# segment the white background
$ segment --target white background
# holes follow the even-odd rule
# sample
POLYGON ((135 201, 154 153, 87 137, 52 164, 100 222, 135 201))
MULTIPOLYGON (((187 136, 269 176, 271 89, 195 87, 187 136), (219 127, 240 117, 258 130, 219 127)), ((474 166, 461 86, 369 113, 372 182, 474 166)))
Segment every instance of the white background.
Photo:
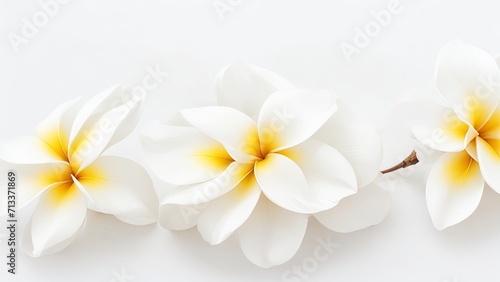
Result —
MULTIPOLYGON (((157 67, 170 74, 148 97, 140 124, 130 137, 107 153, 126 156, 143 164, 137 134, 152 120, 163 120, 182 108, 214 104, 213 81, 218 70, 234 60, 240 60, 267 68, 285 77, 297 86, 330 89, 369 118, 380 131, 385 142, 383 168, 398 162, 415 146, 405 133, 410 114, 398 109, 401 101, 416 99, 439 101, 434 82, 434 66, 440 47, 455 38, 482 48, 494 56, 500 53, 500 6, 497 1, 401 0, 402 12, 393 15, 389 24, 378 32, 365 47, 348 62, 339 47, 342 42, 353 44, 356 28, 362 29, 374 19, 370 12, 387 9, 388 0, 368 1, 296 1, 233 0, 234 9, 219 17, 213 6, 214 0, 140 1, 125 0, 97 1, 70 0, 25 44, 20 45, 16 53, 9 39, 10 32, 21 36, 24 16, 31 22, 34 14, 42 10, 37 1, 17 1, 1 0, 0 5, 0 138, 15 138, 33 134, 37 123, 61 103, 79 96, 86 100, 109 86, 122 82, 128 85, 140 85, 148 67, 157 67)), ((302 247, 288 263, 269 269, 260 269, 247 261, 233 236, 217 247, 205 243, 195 228, 184 232, 171 232, 156 225, 140 227, 124 224, 111 216, 89 213, 87 227, 74 243, 58 254, 34 259, 19 253, 17 275, 9 275, 5 263, 0 264, 0 281, 281 281, 285 272, 299 265, 309 281, 424 281, 433 282, 500 281, 500 196, 487 187, 477 212, 463 223, 440 232, 433 228, 425 203, 425 177, 428 166, 420 165, 413 169, 381 178, 381 185, 392 192, 393 202, 389 215, 380 225, 352 234, 335 234, 311 219, 302 247), (326 261, 310 264, 319 240, 327 240, 329 236, 338 246, 326 261), (134 280, 123 280, 122 273, 134 280)), ((6 229, 2 226, 0 252, 2 257, 7 254, 6 229)), ((152 176, 160 197, 170 187, 152 176)), ((22 228, 29 217, 29 212, 20 213, 22 228)))

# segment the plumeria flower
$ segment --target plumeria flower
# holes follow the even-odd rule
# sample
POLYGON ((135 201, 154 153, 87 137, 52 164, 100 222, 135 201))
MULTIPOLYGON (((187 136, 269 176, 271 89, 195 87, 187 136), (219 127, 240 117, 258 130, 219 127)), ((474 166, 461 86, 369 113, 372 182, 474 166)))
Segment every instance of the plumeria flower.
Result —
POLYGON ((185 230, 196 225, 203 238, 211 244, 219 244, 236 231, 243 252, 250 261, 261 267, 269 267, 284 263, 295 254, 303 239, 309 216, 313 215, 323 224, 332 230, 340 232, 352 232, 378 223, 385 217, 390 205, 390 195, 372 183, 378 172, 381 159, 381 140, 377 133, 347 110, 330 91, 295 88, 287 81, 276 74, 258 67, 241 63, 233 63, 221 71, 216 80, 216 92, 219 105, 183 110, 181 119, 169 125, 154 124, 144 132, 143 143, 146 159, 155 173, 165 181, 179 186, 160 204, 160 224, 169 230, 185 230))
POLYGON ((22 246, 30 256, 38 256, 57 252, 70 244, 84 224, 88 208, 95 211, 113 215, 127 223, 141 225, 157 222, 158 200, 151 179, 143 167, 132 161, 118 156, 100 156, 105 150, 128 135, 138 122, 142 105, 142 96, 129 96, 119 87, 112 87, 92 98, 77 112, 75 108, 77 100, 67 102, 59 106, 36 127, 38 136, 3 142, 0 151, 0 158, 8 163, 8 167, 16 172, 18 179, 17 187, 19 206, 23 207, 35 199, 39 200, 22 238, 22 246))
POLYGON ((436 73, 436 82, 439 92, 446 102, 447 106, 436 105, 426 110, 426 118, 421 120, 411 128, 412 133, 416 139, 433 149, 444 152, 436 162, 430 172, 427 180, 426 191, 427 204, 434 226, 440 230, 459 223, 471 215, 477 207, 481 199, 485 182, 496 192, 500 192, 500 109, 498 105, 500 98, 500 71, 493 57, 482 50, 462 43, 458 41, 452 41, 443 47, 438 58, 436 73))

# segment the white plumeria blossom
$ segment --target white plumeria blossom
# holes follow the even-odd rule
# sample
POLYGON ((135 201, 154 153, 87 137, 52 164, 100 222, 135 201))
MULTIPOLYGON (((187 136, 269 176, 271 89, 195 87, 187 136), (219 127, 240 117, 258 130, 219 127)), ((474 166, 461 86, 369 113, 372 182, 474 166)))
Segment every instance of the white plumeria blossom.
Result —
POLYGON ((171 125, 153 124, 143 133, 143 146, 146 158, 152 169, 162 180, 179 186, 163 200, 160 206, 160 224, 169 230, 185 230, 196 225, 203 238, 211 244, 219 244, 236 231, 243 252, 250 261, 261 267, 269 267, 286 262, 296 253, 303 239, 309 216, 313 215, 323 224, 336 232, 351 232, 382 222, 390 207, 390 194, 372 183, 378 174, 382 155, 381 140, 376 131, 354 115, 327 90, 298 89, 276 74, 258 67, 237 62, 222 70, 216 80, 216 93, 219 105, 185 110, 181 112, 183 119, 171 125))
POLYGON ((127 223, 138 225, 152 224, 158 220, 158 200, 150 177, 142 166, 131 160, 115 156, 101 156, 102 152, 128 135, 138 123, 143 102, 143 97, 129 95, 120 87, 111 87, 91 99, 76 112, 76 100, 67 102, 59 106, 36 127, 38 136, 3 142, 0 151, 0 158, 7 163, 8 169, 15 171, 18 178, 17 187, 19 206, 23 207, 35 199, 39 200, 22 238, 22 247, 31 257, 58 252, 71 243, 84 224, 88 208, 103 213, 110 214, 127 223))
POLYGON ((433 149, 444 152, 436 162, 431 170, 427 180, 426 189, 426 202, 435 228, 441 230, 458 223, 470 216, 476 209, 482 196, 485 182, 494 190, 500 194, 500 71, 494 58, 481 49, 456 41, 452 41, 443 47, 439 55, 436 70, 436 82, 439 92, 449 106, 433 106, 426 110, 426 117, 411 127, 412 134, 418 140, 433 149))

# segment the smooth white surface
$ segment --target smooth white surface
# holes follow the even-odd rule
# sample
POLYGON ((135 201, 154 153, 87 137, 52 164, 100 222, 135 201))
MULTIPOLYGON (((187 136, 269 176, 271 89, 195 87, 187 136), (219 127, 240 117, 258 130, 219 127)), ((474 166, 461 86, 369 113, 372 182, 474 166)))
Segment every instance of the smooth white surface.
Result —
MULTIPOLYGON (((450 40, 457 38, 482 48, 493 55, 500 54, 498 1, 400 0, 402 10, 348 63, 339 46, 343 41, 352 45, 356 27, 363 28, 374 19, 370 12, 385 9, 390 1, 311 1, 217 0, 237 5, 221 21, 213 7, 214 0, 170 1, 68 1, 28 43, 20 46, 16 54, 7 38, 10 32, 21 33, 24 17, 31 18, 40 8, 37 1, 0 1, 0 96, 0 138, 17 138, 34 133, 37 123, 58 105, 79 95, 85 100, 119 81, 131 85, 140 85, 150 65, 170 74, 148 97, 142 119, 137 129, 123 142, 113 147, 106 153, 129 157, 143 164, 137 134, 154 119, 163 120, 183 108, 214 104, 213 83, 218 70, 234 60, 242 60, 274 71, 298 86, 329 89, 352 104, 359 112, 370 116, 384 137, 384 168, 400 161, 416 145, 408 138, 406 126, 410 113, 392 107, 403 100, 419 99, 439 101, 434 84, 434 66, 440 47, 450 40)), ((428 281, 432 282, 493 281, 500 279, 500 195, 487 188, 477 211, 463 223, 441 232, 434 229, 426 208, 424 188, 429 165, 422 165, 381 178, 378 184, 392 191, 393 205, 387 218, 378 226, 350 234, 333 233, 311 218, 303 244, 294 258, 283 265, 269 269, 260 269, 247 261, 233 237, 216 247, 205 243, 195 228, 182 232, 167 231, 156 225, 141 227, 124 224, 112 217, 90 212, 86 228, 73 244, 58 254, 34 259, 18 253, 18 275, 9 275, 3 262, 0 267, 0 281, 280 281, 285 277, 299 277, 288 273, 299 265, 308 281, 428 281), (314 258, 315 249, 329 239, 337 245, 333 252, 321 261, 314 258)), ((1 217, 0 253, 3 258, 7 254, 5 220, 1 217)), ((171 187, 152 176, 160 196, 171 187)), ((29 214, 27 210, 21 214, 21 228, 28 222, 29 214)))

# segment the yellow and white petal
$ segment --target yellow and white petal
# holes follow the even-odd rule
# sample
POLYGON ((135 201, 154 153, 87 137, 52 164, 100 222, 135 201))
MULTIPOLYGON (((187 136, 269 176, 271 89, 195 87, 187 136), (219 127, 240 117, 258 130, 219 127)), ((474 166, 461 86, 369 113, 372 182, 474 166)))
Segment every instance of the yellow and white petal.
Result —
POLYGON ((375 184, 372 183, 360 189, 356 194, 341 200, 338 205, 331 209, 315 214, 316 219, 332 231, 343 233, 347 233, 357 231, 380 223, 385 217, 389 211, 391 206, 391 197, 390 193, 382 189, 375 184))
POLYGON ((473 140, 478 134, 476 130, 471 126, 459 119, 453 110, 439 105, 429 105, 426 111, 426 115, 420 118, 417 123, 412 125, 410 129, 413 136, 423 144, 433 149, 445 152, 456 152, 464 150, 469 142, 473 140))
POLYGON ((438 60, 436 70, 436 83, 440 93, 461 119, 467 122, 477 129, 481 128, 488 120, 500 99, 500 88, 498 84, 500 80, 500 70, 494 58, 484 51, 476 47, 465 44, 457 40, 450 42, 441 49, 438 60))
POLYGON ((439 231, 463 221, 473 213, 479 204, 483 191, 484 181, 481 175, 479 164, 475 161, 464 151, 456 153, 447 153, 440 157, 431 170, 427 181, 426 190, 426 196, 428 209, 434 225, 439 231))
POLYGON ((500 107, 499 105, 488 121, 483 127, 478 130, 479 133, 481 137, 482 138, 486 140, 491 139, 500 139, 500 107))
POLYGON ((84 222, 87 211, 86 198, 78 189, 74 184, 68 182, 57 186, 46 192, 42 195, 38 204, 33 213, 31 225, 31 237, 33 249, 31 256, 37 257, 44 254, 73 236, 79 229, 84 222))
POLYGON ((198 129, 190 127, 180 127, 164 125, 157 123, 153 123, 144 131, 141 137, 142 148, 146 160, 149 166, 158 177, 166 182, 178 185, 186 185, 204 182, 213 179, 223 173, 233 161, 233 160, 222 145, 199 131, 198 129))
POLYGON ((362 187, 372 182, 379 173, 382 159, 382 141, 380 136, 374 126, 372 126, 367 117, 363 117, 355 113, 343 100, 337 100, 338 109, 326 123, 318 131, 313 138, 323 142, 338 150, 349 162, 353 169, 356 175, 358 187, 362 187))
POLYGON ((481 138, 479 137, 477 137, 470 142, 465 149, 468 154, 477 162, 478 162, 477 149, 477 140, 481 138))
POLYGON ((276 153, 272 153, 267 155, 265 160, 256 163, 254 171, 257 180, 263 192, 272 202, 281 207, 288 210, 299 213, 311 214, 331 208, 336 204, 336 199, 331 200, 322 198, 323 194, 311 189, 308 185, 305 175, 297 164, 289 158, 281 154, 276 153))
POLYGON ((476 140, 478 163, 479 162, 481 172, 484 179, 488 185, 498 193, 500 193, 500 139, 493 139, 485 140, 478 137, 476 140))
POLYGON ((237 162, 232 162, 222 174, 211 180, 205 182, 188 185, 180 186, 169 195, 163 202, 164 204, 194 205, 208 202, 221 196, 230 191, 240 183, 248 174, 252 172, 253 164, 241 164, 237 162))
POLYGON ((262 157, 261 152, 256 122, 245 114, 233 108, 217 106, 206 107, 183 110, 182 114, 187 121, 202 132, 220 143, 224 146, 233 159, 241 163, 252 163, 257 159, 262 157))
POLYGON ((116 216, 119 219, 129 224, 142 225, 156 223, 158 216, 158 199, 151 180, 145 169, 136 162, 121 157, 111 156, 101 156, 95 160, 92 164, 80 172, 74 180, 76 184, 88 194, 93 204, 97 207, 96 211, 116 216))
POLYGON ((258 127, 262 153, 265 155, 270 152, 277 152, 297 145, 311 137, 332 115, 337 110, 336 100, 336 96, 326 90, 300 89, 288 89, 279 91, 270 96, 263 105, 258 120, 258 127))
POLYGON ((207 204, 197 205, 180 205, 165 203, 163 200, 160 205, 159 214, 159 223, 164 229, 179 231, 188 229, 194 227, 197 223, 198 218, 202 210, 207 204))
POLYGON ((126 103, 115 107, 102 113, 97 113, 89 117, 75 137, 71 142, 70 147, 70 161, 74 171, 79 172, 91 163, 105 150, 128 135, 135 127, 139 120, 143 102, 143 97, 136 97, 131 99, 126 103))
POLYGON ((33 164, 25 164, 21 165, 17 164, 10 164, 5 166, 9 171, 13 171, 16 175, 16 187, 17 185, 16 193, 18 202, 17 204, 20 209, 25 206, 33 200, 39 197, 44 191, 49 190, 53 187, 61 185, 64 182, 71 182, 71 171, 68 163, 64 162, 53 162, 55 163, 33 164))
POLYGON ((256 119, 263 104, 270 95, 278 90, 293 88, 292 84, 280 76, 268 70, 252 65, 237 61, 229 65, 219 72, 216 79, 215 89, 218 101, 218 105, 231 107, 235 108, 249 116, 256 119))
POLYGON ((356 176, 349 162, 336 150, 327 144, 314 140, 310 139, 296 146, 279 152, 288 157, 299 166, 305 177, 309 188, 312 194, 326 202, 330 202, 328 206, 333 207, 343 198, 356 193, 357 189, 356 176))
POLYGON ((237 231, 239 239, 240 245, 245 255, 251 262, 260 267, 267 268, 285 263, 294 256, 301 244, 307 227, 308 219, 308 215, 291 212, 277 206, 270 201, 262 194, 259 200, 251 215, 247 220, 237 231))
POLYGON ((37 136, 30 136, 17 139, 7 140, 3 140, 0 144, 0 159, 13 164, 40 164, 56 162, 66 162, 65 158, 61 156, 59 152, 55 150, 39 137, 37 136))
POLYGON ((197 227, 204 240, 213 245, 219 244, 225 240, 238 228, 247 220, 255 207, 261 193, 261 190, 253 174, 250 174, 233 189, 224 195, 208 203, 208 205, 201 213, 198 219, 197 227))
POLYGON ((36 129, 37 134, 41 138, 56 152, 60 155, 60 159, 67 161, 69 141, 72 125, 75 114, 75 104, 79 101, 80 97, 76 99, 64 103, 59 106, 46 118, 39 123, 36 129))

